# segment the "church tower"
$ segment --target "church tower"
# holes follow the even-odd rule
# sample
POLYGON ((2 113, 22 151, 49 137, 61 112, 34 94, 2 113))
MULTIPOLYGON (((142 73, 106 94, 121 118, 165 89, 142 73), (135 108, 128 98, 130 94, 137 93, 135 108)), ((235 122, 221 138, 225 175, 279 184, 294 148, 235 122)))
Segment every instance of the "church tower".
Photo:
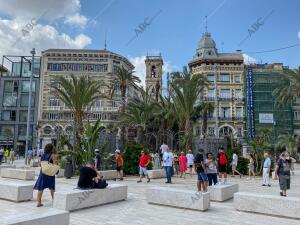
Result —
POLYGON ((163 60, 160 54, 159 56, 146 56, 145 62, 146 66, 146 88, 150 89, 149 90, 150 95, 158 101, 159 101, 159 96, 162 95, 162 76, 163 70, 162 72, 163 60))

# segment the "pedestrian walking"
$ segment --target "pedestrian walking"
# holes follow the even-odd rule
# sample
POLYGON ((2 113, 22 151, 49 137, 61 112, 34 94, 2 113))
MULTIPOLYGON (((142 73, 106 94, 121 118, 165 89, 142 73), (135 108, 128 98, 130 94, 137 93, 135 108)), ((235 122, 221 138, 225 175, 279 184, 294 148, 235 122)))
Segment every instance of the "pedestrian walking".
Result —
MULTIPOLYGON (((37 198, 38 202, 37 207, 39 207, 43 206, 42 201, 42 197, 44 189, 49 189, 51 193, 52 201, 54 197, 55 187, 55 175, 53 176, 49 176, 43 173, 42 169, 41 168, 39 176, 34 187, 35 190, 38 190, 37 198)), ((51 164, 56 164, 57 166, 57 158, 55 153, 54 152, 54 146, 51 144, 47 144, 45 147, 44 153, 41 158, 41 161, 45 161, 50 163, 51 164)))
POLYGON ((236 152, 234 152, 232 156, 231 169, 232 167, 232 177, 235 177, 235 173, 239 174, 239 175, 241 179, 242 175, 237 169, 238 161, 238 156, 236 152))
POLYGON ((121 182, 123 179, 123 164, 124 162, 119 149, 118 148, 115 152, 115 158, 117 166, 116 168, 119 179, 121 182))
POLYGON ((1 165, 3 160, 4 154, 4 148, 2 147, 0 147, 0 165, 1 165))
POLYGON ((268 153, 264 153, 264 157, 263 170, 263 182, 262 186, 266 186, 270 187, 271 186, 270 183, 270 179, 269 177, 271 165, 271 159, 269 157, 268 153))
POLYGON ((168 183, 170 184, 172 183, 171 179, 172 175, 173 157, 173 155, 170 151, 168 147, 165 153, 164 151, 163 158, 162 156, 163 160, 163 164, 166 174, 167 181, 164 183, 168 183))
POLYGON ((219 180, 220 183, 225 184, 226 184, 227 180, 227 172, 226 168, 227 164, 227 156, 225 152, 223 147, 220 147, 219 150, 217 159, 218 163, 219 180), (222 178, 224 178, 224 180, 222 183, 222 178))
POLYGON ((15 153, 13 148, 12 148, 9 153, 9 159, 8 163, 11 164, 9 163, 13 164, 14 162, 15 153))
POLYGON ((189 171, 190 177, 192 177, 192 171, 194 163, 194 156, 191 149, 189 149, 188 152, 187 156, 186 154, 187 160, 187 164, 189 171))
POLYGON ((142 182, 142 181, 143 174, 146 178, 147 176, 147 183, 151 182, 150 181, 150 179, 148 175, 147 168, 147 167, 151 161, 151 158, 146 154, 144 150, 142 150, 141 153, 141 155, 139 159, 139 169, 140 179, 136 182, 138 183, 142 182))
POLYGON ((196 155, 194 160, 194 164, 195 170, 196 171, 198 175, 197 184, 198 191, 208 192, 207 191, 207 185, 208 179, 207 175, 205 171, 206 171, 206 167, 204 162, 204 158, 203 155, 204 151, 203 149, 199 149, 199 151, 196 155))
POLYGON ((208 177, 209 186, 212 186, 212 184, 216 185, 218 184, 217 169, 217 164, 213 157, 212 153, 208 152, 210 153, 207 153, 207 159, 205 161, 207 177, 208 177))
POLYGON ((176 175, 179 175, 179 159, 177 155, 178 154, 174 154, 174 158, 173 162, 174 164, 174 168, 176 175))
POLYGON ((7 147, 4 151, 4 160, 6 164, 9 156, 9 151, 7 147))
POLYGON ((249 154, 249 158, 248 171, 248 176, 250 177, 246 178, 250 180, 252 176, 253 180, 255 178, 254 165, 254 156, 251 154, 249 154))
POLYGON ((180 156, 179 159, 180 176, 181 179, 182 177, 182 175, 184 179, 186 178, 187 162, 187 158, 184 152, 182 151, 180 156))
POLYGON ((95 166, 96 170, 100 170, 101 168, 101 157, 100 153, 98 149, 95 149, 95 166))
POLYGON ((290 177, 291 173, 290 172, 290 168, 291 160, 289 156, 286 152, 285 152, 280 155, 280 159, 277 161, 276 166, 275 173, 278 174, 279 180, 280 191, 280 195, 286 197, 287 195, 287 190, 291 189, 290 188, 290 177))

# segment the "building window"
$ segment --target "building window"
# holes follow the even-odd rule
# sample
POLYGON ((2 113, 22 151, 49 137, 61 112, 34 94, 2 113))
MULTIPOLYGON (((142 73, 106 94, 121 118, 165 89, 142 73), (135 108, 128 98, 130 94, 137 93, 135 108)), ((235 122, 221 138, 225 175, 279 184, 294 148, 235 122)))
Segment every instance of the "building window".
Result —
MULTIPOLYGON (((27 114, 28 112, 24 110, 25 111, 20 111, 19 118, 20 122, 27 122, 27 114)), ((33 122, 34 120, 34 111, 31 111, 30 116, 30 122, 33 122)))
POLYGON ((230 97, 230 89, 221 89, 220 92, 220 98, 223 99, 230 99, 231 95, 230 97))
POLYGON ((208 127, 208 135, 210 136, 214 136, 215 134, 215 128, 213 127, 208 127))
POLYGON ((237 99, 241 99, 242 98, 241 91, 240 89, 236 89, 235 92, 235 98, 237 99))
POLYGON ((222 118, 230 118, 230 107, 221 107, 220 116, 222 118))
POLYGON ((223 82, 230 82, 230 74, 220 74, 220 81, 223 82))
POLYGON ((241 76, 239 75, 235 75, 234 77, 235 83, 241 83, 241 76))
MULTIPOLYGON (((21 92, 29 92, 30 90, 30 81, 22 81, 21 92)), ((36 84, 34 80, 32 83, 32 92, 35 92, 36 84)))
POLYGON ((54 96, 50 97, 49 98, 49 106, 60 106, 60 99, 57 97, 52 97, 54 96))
POLYGON ((14 126, 10 125, 0 125, 0 135, 2 139, 7 140, 13 140, 14 136, 14 126))
POLYGON ((242 108, 241 107, 237 107, 236 110, 236 117, 238 118, 242 118, 242 108))
POLYGON ((18 81, 4 81, 4 92, 14 93, 18 93, 18 81))
POLYGON ((213 74, 209 74, 208 73, 207 78, 209 82, 214 82, 215 80, 215 75, 213 74))
POLYGON ((6 107, 12 107, 17 106, 17 93, 4 93, 3 97, 3 101, 2 105, 6 107))
POLYGON ((215 89, 209 89, 208 92, 208 99, 214 99, 215 95, 215 89))
MULTIPOLYGON (((29 101, 29 94, 23 94, 22 92, 20 100, 20 106, 23 107, 28 107, 29 101)), ((34 107, 35 105, 35 100, 34 96, 35 98, 34 94, 31 99, 31 107, 34 107)))
POLYGON ((201 134, 201 127, 196 127, 195 130, 196 136, 202 135, 201 134))
POLYGON ((3 111, 1 117, 2 120, 5 121, 15 121, 16 119, 16 111, 12 110, 13 111, 3 111))
POLYGON ((294 120, 298 120, 299 122, 300 118, 300 111, 294 111, 294 120))
POLYGON ((243 136, 242 133, 242 129, 243 128, 239 127, 237 129, 237 135, 238 137, 242 137, 243 136))

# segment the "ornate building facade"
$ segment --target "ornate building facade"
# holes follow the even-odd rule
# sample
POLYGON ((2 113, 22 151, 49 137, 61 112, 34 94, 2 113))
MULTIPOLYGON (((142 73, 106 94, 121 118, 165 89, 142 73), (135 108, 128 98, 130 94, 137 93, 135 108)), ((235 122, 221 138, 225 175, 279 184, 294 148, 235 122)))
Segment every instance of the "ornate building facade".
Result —
MULTIPOLYGON (((42 52, 41 72, 40 91, 40 99, 38 120, 39 136, 39 147, 44 149, 44 145, 50 142, 54 143, 58 140, 58 136, 63 133, 68 136, 73 136, 73 115, 69 109, 53 94, 51 85, 55 85, 54 76, 64 76, 69 79, 71 73, 78 77, 85 75, 92 80, 103 81, 110 86, 114 86, 116 91, 113 99, 99 99, 88 109, 87 120, 92 121, 101 120, 103 127, 106 127, 109 123, 113 123, 117 121, 117 113, 120 109, 121 103, 121 95, 116 78, 116 72, 117 68, 122 66, 126 69, 132 71, 134 67, 127 58, 107 50, 89 50, 85 49, 81 50, 69 49, 49 49, 42 52)), ((104 94, 109 94, 109 88, 104 88, 100 91, 104 94)), ((127 97, 136 94, 129 91, 127 97)))
POLYGON ((159 56, 146 56, 145 62, 146 66, 146 81, 145 79, 146 84, 146 88, 148 88, 151 95, 152 96, 157 100, 155 101, 159 101, 159 96, 162 95, 162 87, 163 61, 163 60, 160 54, 159 56))
POLYGON ((210 83, 208 87, 204 91, 201 97, 204 102, 211 103, 214 107, 214 111, 208 115, 207 129, 207 133, 203 134, 202 129, 203 124, 200 120, 195 127, 195 131, 196 135, 214 136, 220 137, 225 136, 231 136, 235 138, 242 137, 244 132, 245 123, 244 100, 244 83, 243 74, 244 68, 243 57, 240 52, 232 53, 219 53, 216 47, 215 41, 212 38, 210 33, 205 32, 202 36, 193 59, 189 64, 189 66, 193 75, 201 74, 205 75, 210 83))

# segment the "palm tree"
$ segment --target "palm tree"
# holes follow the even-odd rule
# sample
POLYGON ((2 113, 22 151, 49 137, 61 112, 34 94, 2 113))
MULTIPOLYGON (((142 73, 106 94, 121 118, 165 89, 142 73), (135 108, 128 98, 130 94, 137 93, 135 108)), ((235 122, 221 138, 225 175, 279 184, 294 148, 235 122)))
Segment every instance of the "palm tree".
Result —
POLYGON ((89 80, 87 76, 82 76, 78 78, 71 74, 71 79, 69 80, 62 76, 56 76, 55 80, 56 82, 51 87, 55 90, 54 94, 58 96, 61 101, 70 109, 74 116, 74 137, 76 141, 75 146, 79 147, 81 142, 81 138, 84 130, 83 124, 83 120, 87 110, 97 99, 105 97, 100 93, 100 89, 104 86, 104 84, 96 81, 89 80))
POLYGON ((295 97, 300 97, 300 67, 299 65, 298 69, 289 70, 285 72, 282 78, 282 85, 281 85, 273 91, 273 94, 276 98, 277 104, 280 105, 286 105, 294 100, 295 97))
POLYGON ((279 135, 277 143, 277 147, 282 148, 286 147, 286 150, 290 152, 292 156, 295 156, 296 154, 296 143, 297 143, 295 138, 294 135, 289 134, 285 134, 283 135, 279 135))
POLYGON ((156 108, 157 107, 152 97, 149 93, 149 88, 145 89, 147 90, 139 89, 141 97, 139 100, 133 100, 129 103, 126 112, 122 113, 121 115, 120 124, 124 126, 137 128, 138 134, 138 142, 142 142, 142 137, 146 130, 151 118, 152 118, 156 108))
POLYGON ((122 66, 123 67, 118 67, 116 73, 117 82, 118 82, 121 93, 122 101, 122 112, 125 112, 126 96, 128 88, 129 87, 133 87, 131 88, 137 89, 139 88, 137 84, 141 82, 139 78, 138 77, 134 75, 134 71, 131 71, 126 69, 122 66))
POLYGON ((203 102, 201 106, 203 122, 202 127, 202 133, 205 137, 207 133, 207 126, 208 116, 210 112, 211 114, 214 110, 214 105, 210 102, 204 102, 204 104, 203 102))
POLYGON ((201 102, 199 101, 200 95, 205 87, 208 85, 208 81, 204 76, 200 74, 194 75, 184 67, 183 72, 174 74, 178 77, 171 84, 171 90, 170 92, 171 98, 174 104, 174 110, 178 116, 178 120, 181 130, 188 134, 191 128, 192 117, 198 117, 200 113, 200 108, 201 102))

